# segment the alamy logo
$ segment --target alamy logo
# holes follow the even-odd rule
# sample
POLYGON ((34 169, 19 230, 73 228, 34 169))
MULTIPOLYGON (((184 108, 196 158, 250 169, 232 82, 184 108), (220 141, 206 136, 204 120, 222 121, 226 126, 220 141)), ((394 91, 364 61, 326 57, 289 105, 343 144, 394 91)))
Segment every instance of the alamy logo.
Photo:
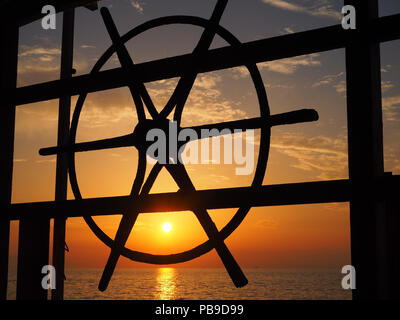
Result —
POLYGON ((346 274, 347 275, 343 277, 341 284, 343 289, 347 290, 351 289, 352 290, 356 289, 356 271, 354 267, 355 266, 349 265, 344 265, 341 272, 342 274, 346 274))
POLYGON ((50 5, 46 5, 42 7, 42 14, 46 14, 47 15, 43 17, 41 21, 42 28, 46 30, 51 29, 56 29, 56 10, 54 6, 50 5))
POLYGON ((347 5, 342 8, 342 13, 344 16, 342 20, 342 25, 343 29, 347 30, 352 29, 352 30, 356 29, 356 10, 354 6, 350 5, 347 5))
POLYGON ((199 132, 191 128, 178 129, 177 121, 168 121, 168 128, 154 128, 148 131, 146 135, 146 140, 149 145, 147 149, 148 161, 152 164, 157 162, 161 164, 174 164, 178 163, 185 164, 235 164, 239 166, 235 171, 237 175, 249 175, 253 173, 254 169, 254 130, 247 130, 244 132, 239 129, 232 130, 224 128, 220 130, 216 128, 202 129, 199 132), (210 153, 210 137, 211 139, 211 156, 210 153), (223 145, 221 145, 221 136, 223 139, 223 145), (199 139, 200 141, 200 156, 199 153, 199 139), (220 154, 223 149, 223 156, 220 154), (245 138, 242 137, 245 133, 245 138))
POLYGON ((55 289, 56 287, 56 271, 54 266, 50 265, 44 265, 41 271, 42 274, 46 274, 43 278, 41 284, 43 289, 47 290, 50 289, 55 289))

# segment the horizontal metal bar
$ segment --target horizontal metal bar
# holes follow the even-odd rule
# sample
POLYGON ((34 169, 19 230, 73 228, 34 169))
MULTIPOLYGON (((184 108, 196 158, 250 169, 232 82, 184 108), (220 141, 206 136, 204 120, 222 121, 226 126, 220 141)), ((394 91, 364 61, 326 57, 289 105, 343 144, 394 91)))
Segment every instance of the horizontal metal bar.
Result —
POLYGON ((241 130, 258 129, 264 127, 271 127, 275 126, 291 124, 309 122, 316 121, 320 118, 318 112, 313 109, 302 109, 298 110, 284 113, 272 115, 266 120, 260 117, 241 120, 230 121, 218 123, 182 128, 185 129, 190 129, 196 132, 198 137, 202 137, 202 130, 211 130, 215 129, 222 131, 216 135, 222 134, 221 135, 227 134, 222 132, 225 129, 229 129, 228 132, 234 132, 234 130, 241 130))
POLYGON ((72 217, 122 214, 129 207, 138 205, 140 213, 180 211, 192 210, 199 207, 209 209, 235 208, 242 206, 249 206, 253 207, 309 204, 341 202, 346 202, 355 197, 363 198, 372 196, 382 199, 394 198, 400 185, 400 176, 388 176, 377 180, 372 184, 365 182, 355 185, 348 180, 339 180, 288 184, 264 186, 256 188, 249 187, 208 190, 203 190, 192 192, 184 192, 153 194, 132 198, 128 196, 74 200, 17 204, 13 204, 3 209, 8 212, 9 220, 17 220, 23 218, 39 218, 72 217))
MULTIPOLYGON (((344 30, 341 25, 337 25, 318 29, 249 42, 233 47, 229 46, 211 50, 204 54, 198 62, 196 59, 197 73, 203 73, 241 66, 251 63, 256 63, 275 60, 319 52, 343 48, 348 44, 353 42, 356 37, 361 36, 357 30, 344 30)), ((64 95, 75 95, 85 92, 93 92, 126 86, 130 79, 130 75, 133 71, 138 78, 145 82, 149 82, 181 76, 188 67, 193 65, 193 58, 192 54, 188 54, 139 64, 127 69, 118 68, 104 71, 92 75, 88 74, 66 79, 47 82, 23 87, 16 89, 13 96, 15 104, 19 105, 57 98, 64 95)), ((379 18, 371 24, 369 29, 366 33, 371 41, 388 41, 400 38, 400 14, 379 18)))
MULTIPOLYGON (((178 137, 181 130, 193 130, 197 135, 197 139, 203 139, 203 130, 222 130, 218 133, 214 132, 206 135, 207 137, 223 135, 233 133, 238 129, 244 130, 253 129, 258 129, 263 127, 299 123, 306 122, 317 121, 319 117, 318 113, 312 109, 303 109, 295 111, 272 115, 267 120, 262 118, 253 118, 249 119, 225 122, 220 123, 183 128, 179 128, 177 135, 178 137), (228 132, 223 130, 228 129, 228 132)), ((46 156, 66 152, 82 152, 134 146, 138 148, 142 146, 146 146, 146 142, 145 138, 147 134, 140 131, 146 130, 159 129, 168 134, 168 127, 157 126, 158 122, 154 122, 155 126, 138 131, 142 133, 138 133, 135 128, 133 133, 123 136, 87 142, 75 143, 74 145, 56 146, 39 149, 39 155, 46 156)))

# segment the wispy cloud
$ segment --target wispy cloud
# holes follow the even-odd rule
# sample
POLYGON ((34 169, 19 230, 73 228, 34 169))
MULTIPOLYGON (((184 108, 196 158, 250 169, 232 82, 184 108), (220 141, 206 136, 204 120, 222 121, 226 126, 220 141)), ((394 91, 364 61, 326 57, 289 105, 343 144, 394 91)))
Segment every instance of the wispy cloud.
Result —
POLYGON ((337 74, 327 75, 323 76, 323 77, 312 85, 312 88, 316 88, 325 86, 329 86, 333 87, 336 91, 337 93, 346 95, 346 81, 342 79, 344 79, 344 72, 341 72, 337 74))
POLYGON ((395 146, 385 145, 385 153, 384 151, 385 159, 385 171, 387 167, 393 174, 398 174, 400 171, 400 151, 398 147, 399 146, 395 146))
POLYGON ((258 66, 260 70, 266 70, 283 74, 292 74, 296 72, 300 67, 313 67, 320 66, 321 62, 317 58, 320 54, 311 54, 309 55, 301 56, 285 59, 267 62, 259 63, 258 66))
POLYGON ((382 93, 383 91, 384 93, 388 91, 394 87, 394 85, 392 81, 388 80, 386 81, 382 81, 381 85, 382 89, 382 93))
POLYGON ((341 19, 341 13, 334 9, 332 4, 327 0, 307 1, 303 1, 302 5, 298 4, 293 1, 289 2, 290 1, 278 0, 262 0, 262 2, 275 7, 285 10, 295 12, 303 13, 314 16, 327 17, 337 19, 341 19))
POLYGON ((27 162, 28 160, 24 158, 14 158, 13 161, 14 163, 18 163, 27 162))
POLYGON ((341 78, 344 74, 344 72, 339 72, 341 73, 330 75, 325 75, 323 78, 312 85, 313 88, 322 86, 329 85, 333 83, 339 78, 341 78))
POLYGON ((316 171, 318 176, 317 177, 321 179, 336 179, 346 177, 347 165, 347 145, 345 137, 332 138, 324 136, 319 136, 310 138, 300 135, 284 135, 282 136, 273 136, 272 139, 271 147, 295 160, 295 162, 292 167, 308 172, 312 171, 316 171))
POLYGON ((347 90, 346 86, 346 82, 347 81, 343 80, 339 82, 338 83, 333 85, 333 86, 337 92, 337 93, 342 94, 346 94, 347 90))
MULTIPOLYGON (((61 49, 51 43, 45 43, 48 45, 33 45, 35 46, 21 45, 20 48, 18 66, 18 72, 19 76, 18 81, 19 86, 57 79, 59 79, 61 53, 61 49)), ((86 56, 81 55, 74 58, 74 68, 80 72, 89 72, 89 63, 86 56)), ((92 46, 86 45, 82 45, 81 48, 92 48, 92 46)))
POLYGON ((31 72, 46 72, 44 73, 53 72, 59 70, 59 66, 57 60, 61 54, 61 49, 54 47, 48 48, 40 46, 31 46, 21 45, 19 56, 19 60, 18 71, 21 74, 25 74, 31 72))
POLYGON ((36 160, 35 163, 40 163, 38 164, 43 163, 56 163, 56 158, 52 158, 50 159, 44 159, 36 160))
MULTIPOLYGON (((219 87, 219 83, 222 81, 222 77, 215 73, 202 74, 197 77, 184 109, 182 121, 184 125, 189 125, 221 122, 225 121, 242 119, 246 117, 246 113, 238 107, 238 103, 230 100, 224 97, 219 87)), ((171 79, 169 80, 158 81, 147 85, 149 93, 158 107, 162 107, 166 104, 177 84, 177 79, 171 79)))
MULTIPOLYGON (((344 72, 339 72, 341 73, 330 75, 326 75, 312 85, 312 88, 315 88, 325 86, 332 86, 339 94, 346 93, 346 82, 344 79, 344 72)), ((390 90, 391 89, 395 86, 392 81, 388 80, 382 80, 381 84, 382 92, 384 93, 390 90)))
POLYGON ((282 84, 276 84, 266 83, 264 84, 266 88, 271 89, 289 89, 294 87, 294 85, 282 84))
POLYGON ((131 5, 141 14, 144 12, 143 5, 138 1, 130 0, 131 5))
POLYGON ((391 97, 386 97, 382 99, 383 113, 384 115, 386 120, 393 121, 399 121, 400 119, 400 114, 399 116, 400 110, 400 96, 393 96, 391 97))
POLYGON ((95 46, 83 44, 84 45, 82 45, 79 47, 83 49, 92 48, 97 48, 95 46))
MULTIPOLYGON (((318 60, 319 54, 313 54, 284 59, 260 63, 256 64, 260 71, 265 70, 282 74, 287 74, 285 75, 294 74, 299 68, 306 67, 314 67, 321 66, 321 61, 318 60)), ((235 79, 248 77, 249 73, 246 67, 238 67, 233 70, 233 76, 235 79)))
POLYGON ((281 0, 261 0, 265 3, 285 10, 301 12, 305 10, 305 8, 301 6, 281 0))
MULTIPOLYGON (((25 74, 31 73, 33 77, 34 75, 36 81, 40 81, 43 79, 41 79, 43 75, 42 72, 46 74, 55 72, 59 70, 59 66, 55 65, 47 65, 35 64, 25 63, 27 64, 20 63, 18 69, 19 74, 25 74)), ((41 62, 47 62, 42 59, 37 59, 41 62)), ((52 61, 54 60, 49 60, 52 61)), ((45 80, 44 78, 43 81, 45 80)))
POLYGON ((290 34, 294 33, 294 30, 293 29, 289 27, 286 27, 284 28, 282 33, 285 34, 290 34))
POLYGON ((24 45, 21 45, 21 52, 19 53, 19 57, 33 56, 52 55, 60 55, 61 53, 61 49, 59 48, 46 48, 38 46, 32 46, 32 47, 24 45))
POLYGON ((264 229, 276 229, 278 226, 278 222, 275 218, 271 217, 267 217, 257 221, 255 225, 256 227, 264 229))
POLYGON ((59 72, 59 64, 61 53, 61 51, 59 47, 33 46, 21 45, 19 55, 18 67, 19 81, 19 85, 24 85, 28 83, 33 83, 35 82, 49 80, 49 77, 56 78, 59 72))
POLYGON ((381 67, 381 71, 382 73, 386 73, 389 72, 389 71, 392 67, 393 66, 389 64, 385 65, 387 66, 381 67))

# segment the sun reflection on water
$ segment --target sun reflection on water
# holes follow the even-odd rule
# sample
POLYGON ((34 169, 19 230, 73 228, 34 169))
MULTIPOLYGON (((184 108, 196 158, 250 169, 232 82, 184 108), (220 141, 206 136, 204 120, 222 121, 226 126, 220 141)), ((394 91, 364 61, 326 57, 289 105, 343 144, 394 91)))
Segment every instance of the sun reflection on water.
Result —
POLYGON ((158 269, 157 278, 157 286, 155 294, 155 299, 160 300, 170 300, 175 298, 176 290, 176 269, 172 268, 160 268, 158 269))

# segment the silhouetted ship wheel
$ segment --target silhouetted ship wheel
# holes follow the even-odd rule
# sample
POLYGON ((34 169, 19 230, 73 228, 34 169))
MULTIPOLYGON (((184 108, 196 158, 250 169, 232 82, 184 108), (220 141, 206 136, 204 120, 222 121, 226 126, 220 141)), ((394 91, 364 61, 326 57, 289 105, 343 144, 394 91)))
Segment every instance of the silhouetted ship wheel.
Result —
MULTIPOLYGON (((78 200, 82 199, 75 168, 75 153, 94 150, 125 147, 135 147, 138 151, 138 168, 130 194, 132 198, 149 193, 151 188, 161 169, 165 167, 174 179, 181 191, 196 191, 183 164, 164 164, 156 163, 145 181, 147 144, 146 135, 149 130, 156 128, 168 128, 168 117, 172 111, 179 130, 184 106, 197 75, 197 65, 202 63, 202 54, 206 53, 216 33, 232 47, 240 47, 240 41, 226 29, 218 24, 226 3, 219 0, 210 20, 191 16, 173 16, 158 18, 139 25, 124 35, 119 35, 108 9, 102 8, 101 13, 109 34, 113 42, 93 67, 91 74, 98 73, 112 55, 116 53, 129 78, 126 82, 132 94, 138 117, 138 124, 132 133, 121 137, 81 143, 75 143, 79 119, 87 94, 83 93, 79 96, 73 115, 68 146, 42 149, 41 154, 45 155, 61 152, 68 152, 70 181, 74 196, 78 200), (198 26, 204 28, 202 36, 192 55, 192 67, 182 75, 175 90, 163 110, 158 113, 141 79, 142 75, 135 72, 135 66, 125 46, 126 42, 148 30, 174 24, 198 26), (152 119, 146 119, 144 107, 146 107, 152 119)), ((230 221, 219 231, 204 208, 195 208, 193 211, 208 236, 209 240, 187 251, 166 255, 155 255, 126 248, 125 244, 133 227, 139 213, 138 209, 127 206, 120 223, 115 239, 111 239, 96 223, 91 216, 84 216, 85 221, 97 237, 105 244, 111 248, 111 253, 99 284, 99 289, 103 291, 107 288, 118 259, 122 255, 134 261, 152 264, 173 264, 190 261, 215 248, 236 287, 247 285, 247 279, 223 241, 240 225, 252 206, 250 204, 239 208, 230 221)), ((247 68, 254 84, 259 103, 260 117, 256 118, 194 127, 199 133, 202 128, 235 129, 260 129, 260 142, 256 169, 251 186, 255 188, 261 186, 265 174, 269 151, 271 126, 317 120, 318 114, 313 110, 302 110, 271 116, 265 89, 259 70, 255 64, 248 64, 247 68)))

